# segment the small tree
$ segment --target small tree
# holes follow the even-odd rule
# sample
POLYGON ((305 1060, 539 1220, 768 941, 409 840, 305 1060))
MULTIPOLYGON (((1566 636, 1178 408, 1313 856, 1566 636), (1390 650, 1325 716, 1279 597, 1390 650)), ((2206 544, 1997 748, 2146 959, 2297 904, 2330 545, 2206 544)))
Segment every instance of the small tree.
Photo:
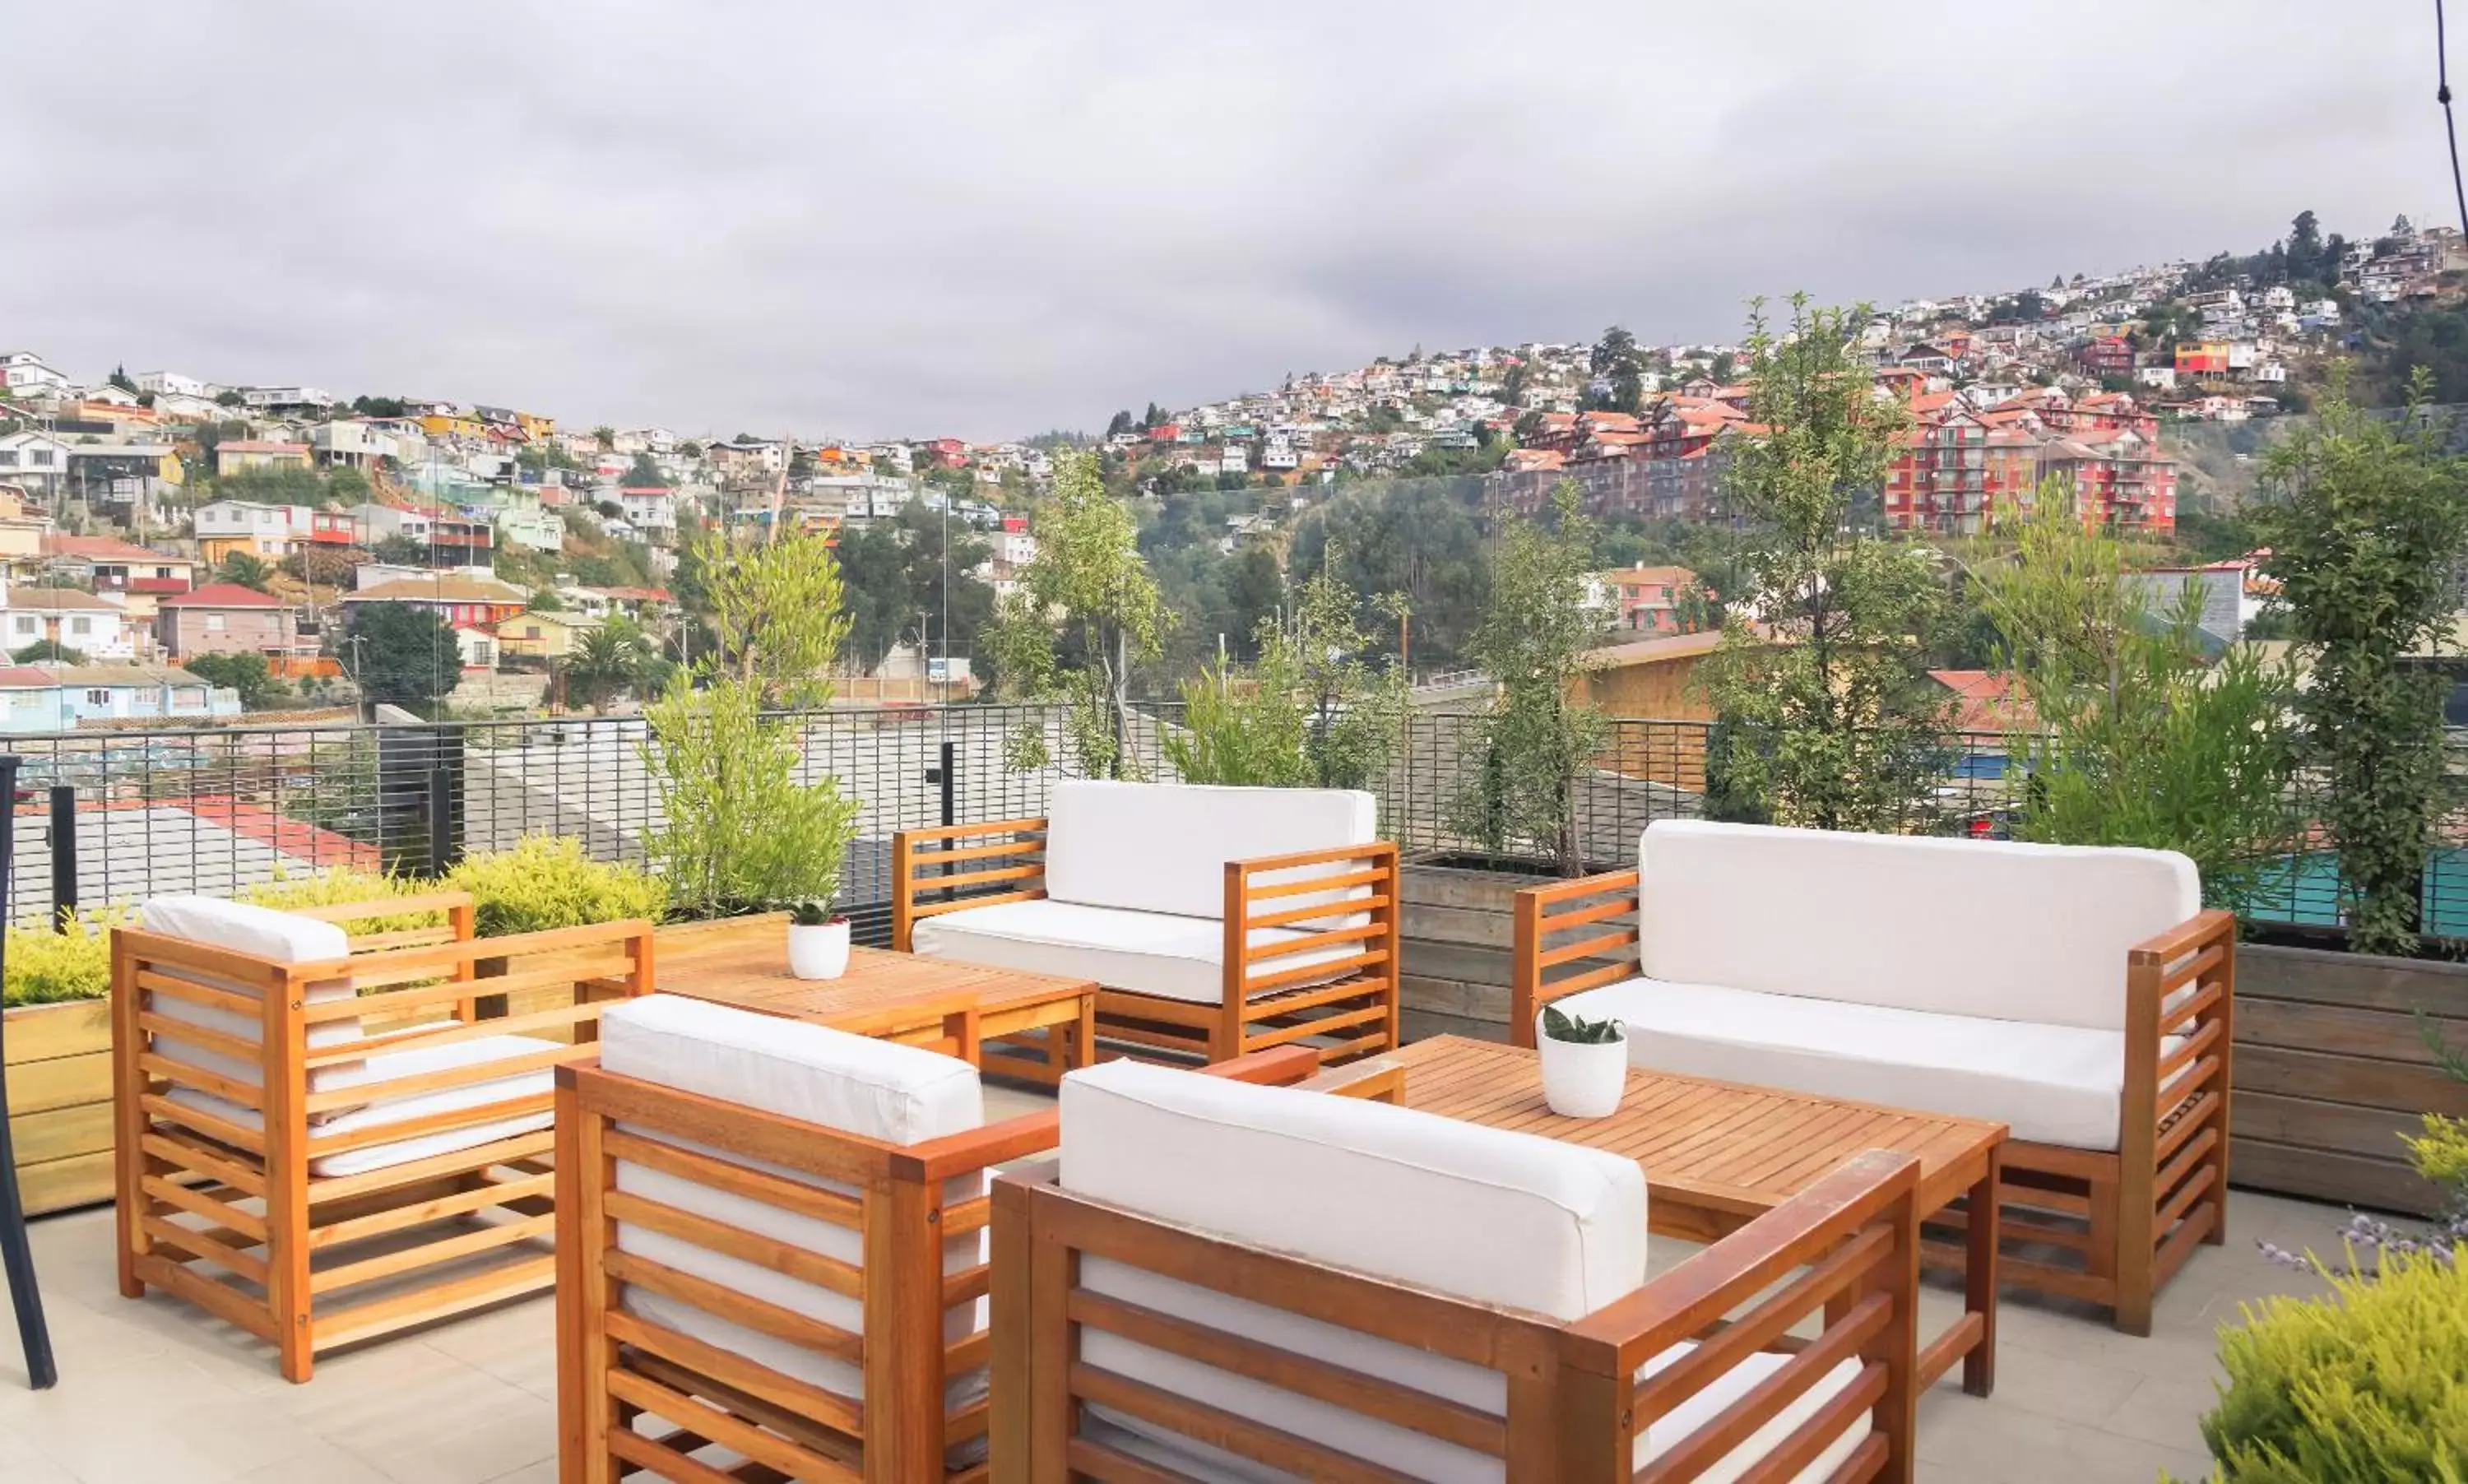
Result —
MULTIPOLYGON (((1298 587, 1291 628, 1273 641, 1288 656, 1306 713, 1305 752, 1311 779, 1318 788, 1367 788, 1381 776, 1403 719, 1405 703, 1405 672, 1393 666, 1383 676, 1364 660, 1374 642, 1359 626, 1360 598, 1338 576, 1334 553, 1321 569, 1298 587)), ((1264 629, 1263 651, 1266 654, 1272 642, 1264 629)))
POLYGON ((1291 624, 1264 620, 1258 630, 1259 659, 1244 676, 1223 664, 1182 686, 1184 731, 1162 742, 1167 757, 1188 783, 1366 788, 1380 778, 1403 717, 1403 671, 1377 672, 1360 658, 1370 642, 1356 626, 1357 600, 1331 564, 1301 585, 1291 624))
MULTIPOLYGON (((1068 708, 1065 725, 1079 765, 1089 777, 1137 777, 1137 765, 1126 745, 1133 667, 1156 656, 1168 617, 1158 588, 1137 548, 1135 522, 1129 508, 1106 491, 1099 458, 1083 452, 1058 458, 1052 497, 1035 519, 1040 550, 1001 606, 990 635, 1005 697, 1063 701, 1068 708)), ((1017 768, 1047 764, 1041 727, 1031 723, 1013 738, 1009 759, 1017 768)))
POLYGON ((2450 683, 2437 671, 2409 662, 2447 639, 2468 541, 2468 467, 2447 451, 2426 410, 2432 377, 2421 368, 2411 379, 2406 408, 2398 418, 2372 416, 2350 401, 2345 366, 2337 368, 2315 426, 2299 429, 2272 451, 2265 468, 2268 497, 2250 513, 2258 538, 2271 551, 2263 570, 2278 582, 2289 628, 2310 677, 2294 701, 2304 729, 2304 756, 2323 777, 2322 818, 2339 857, 2350 942, 2360 952, 2411 953, 2419 946, 2421 880, 2448 788, 2443 740, 2443 702, 2450 683))
POLYGON ((628 690, 639 696, 654 695, 667 667, 651 636, 634 620, 620 614, 583 631, 559 667, 567 704, 588 705, 605 714, 609 700, 628 690))
POLYGON ((234 690, 243 710, 260 710, 284 692, 284 683, 272 674, 265 656, 252 652, 200 655, 184 662, 185 670, 214 687, 234 690))
POLYGON ((2020 540, 2011 561, 1975 574, 1977 589, 2027 708, 2014 719, 2010 754, 2025 765, 2021 837, 2052 843, 2134 846, 2179 851, 2194 860, 2212 904, 2239 907, 2261 879, 2278 869, 2293 830, 2287 791, 2292 761, 2286 672, 2247 648, 2232 649, 2212 664, 2200 627, 2201 596, 2190 589, 2176 603, 2156 610, 2131 574, 2125 543, 2108 530, 2085 525, 2070 486, 2053 479, 2041 487, 2031 514, 2009 522, 2020 540))
POLYGON ((826 537, 804 531, 772 539, 739 540, 714 527, 697 533, 692 542, 701 599, 713 630, 720 664, 742 681, 756 685, 767 704, 822 705, 833 692, 828 671, 852 633, 840 569, 826 537))
POLYGON ((430 609, 404 603, 389 602, 361 605, 342 651, 351 675, 365 700, 425 711, 453 690, 461 677, 461 657, 455 632, 445 619, 430 609))
POLYGON ((54 664, 76 666, 86 663, 88 656, 82 651, 60 644, 54 640, 46 639, 36 641, 12 651, 10 656, 18 664, 54 664))
POLYGON ((217 568, 215 574, 217 581, 235 584, 264 593, 276 569, 263 559, 247 551, 235 551, 226 556, 217 568))
POLYGON ((1588 599, 1593 524, 1581 514, 1577 487, 1565 481, 1553 491, 1551 519, 1508 524, 1494 566, 1490 604, 1467 651, 1496 680, 1496 697, 1474 730, 1480 772, 1452 804, 1459 828, 1496 855, 1520 842, 1544 850, 1564 875, 1576 875, 1585 865, 1575 792, 1606 741, 1604 719, 1582 697, 1585 657, 1602 637, 1602 614, 1588 599))
POLYGON ((1951 719, 1951 698, 1929 675, 1927 639, 1942 613, 1942 586, 1924 554, 1859 533, 1853 524, 1857 500, 1881 489, 1910 419, 1902 402, 1881 399, 1853 341, 1869 317, 1867 308, 1817 308, 1794 295, 1788 330, 1774 333, 1760 304, 1752 312, 1749 341, 1752 434, 1741 439, 1725 486, 1733 511, 1755 528, 1740 569, 1745 591, 1726 595, 1723 641, 1701 674, 1721 720, 1706 762, 1733 802, 1777 822, 1831 829, 1890 830, 1925 809, 1943 767, 1943 734, 1951 719))
POLYGON ((836 568, 824 538, 801 534, 748 547, 707 533, 697 541, 700 594, 719 644, 644 712, 650 735, 640 752, 662 804, 662 820, 649 846, 687 916, 712 917, 832 897, 863 805, 842 795, 834 776, 800 783, 805 758, 798 723, 765 709, 783 700, 820 707, 831 700, 830 664, 850 631, 836 568))

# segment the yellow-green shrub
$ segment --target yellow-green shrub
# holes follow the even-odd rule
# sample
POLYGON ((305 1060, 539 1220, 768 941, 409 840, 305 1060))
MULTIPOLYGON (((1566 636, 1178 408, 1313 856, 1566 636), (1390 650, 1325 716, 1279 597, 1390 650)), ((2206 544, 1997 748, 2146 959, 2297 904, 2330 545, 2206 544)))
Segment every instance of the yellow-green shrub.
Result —
POLYGON ((2217 1407, 2202 1423, 2223 1484, 2376 1484, 2402 1479, 2458 1484, 2468 1481, 2468 1271, 2460 1267, 2461 1250, 2446 1255, 2384 1252, 2378 1276, 2331 1274, 2336 1293, 2319 1299, 2274 1298, 2245 1309, 2245 1324, 2222 1330, 2222 1359, 2229 1379, 2217 1407))
POLYGON ((126 907, 103 906, 71 914, 67 932, 54 931, 48 924, 40 926, 9 925, 6 929, 6 980, 0 987, 0 1005, 18 1006, 103 998, 110 993, 110 927, 128 921, 131 915, 126 907))
POLYGON ((469 893, 475 900, 479 934, 491 936, 638 918, 656 921, 668 910, 667 885, 638 867, 598 861, 585 855, 580 842, 570 836, 528 835, 508 851, 476 853, 455 865, 443 879, 442 886, 469 893))
MULTIPOLYGON (((271 879, 241 888, 237 901, 281 910, 349 904, 424 893, 435 889, 424 882, 353 867, 337 867, 307 876, 290 876, 279 866, 271 879)), ((445 922, 443 913, 432 911, 387 915, 356 920, 344 925, 354 934, 404 931, 440 925, 445 922)))

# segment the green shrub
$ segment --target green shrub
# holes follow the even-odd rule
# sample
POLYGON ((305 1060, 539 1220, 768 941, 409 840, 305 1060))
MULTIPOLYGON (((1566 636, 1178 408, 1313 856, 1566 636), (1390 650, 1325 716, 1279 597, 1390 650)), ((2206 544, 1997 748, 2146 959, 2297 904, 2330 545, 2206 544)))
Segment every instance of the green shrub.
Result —
POLYGON ((585 855, 580 841, 570 837, 537 834, 525 837, 510 850, 470 855, 448 871, 441 885, 468 893, 475 899, 477 930, 484 937, 603 923, 632 918, 659 920, 669 907, 667 886, 638 867, 599 861, 585 855))
MULTIPOLYGON (((341 905, 426 893, 435 888, 423 881, 351 867, 337 867, 307 876, 292 876, 278 866, 272 879, 241 888, 236 901, 280 910, 341 905)), ((354 934, 407 931, 441 925, 446 919, 440 911, 393 914, 355 920, 344 925, 354 934)))
POLYGON ((111 952, 109 929, 131 919, 125 907, 105 906, 71 913, 68 932, 54 931, 49 925, 6 927, 6 981, 0 985, 0 1004, 11 1007, 104 998, 109 993, 111 952))
POLYGON ((2229 1380, 2202 1427, 2222 1484, 2376 1484, 2390 1480, 2468 1482, 2468 1276, 2456 1250, 2448 1254, 2384 1252, 2378 1276, 2332 1273, 2336 1293, 2319 1299, 2274 1298, 2245 1309, 2246 1323, 2222 1332, 2222 1359, 2229 1380))

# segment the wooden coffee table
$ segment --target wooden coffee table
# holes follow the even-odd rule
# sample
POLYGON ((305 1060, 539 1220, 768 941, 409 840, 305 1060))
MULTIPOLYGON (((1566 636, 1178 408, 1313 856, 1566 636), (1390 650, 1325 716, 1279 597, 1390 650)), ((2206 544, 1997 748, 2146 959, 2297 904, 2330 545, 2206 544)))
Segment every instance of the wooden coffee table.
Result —
POLYGON ((1094 1059, 1095 983, 855 947, 845 975, 832 981, 800 980, 788 972, 784 930, 776 919, 750 924, 743 931, 708 931, 661 944, 653 976, 656 990, 940 1051, 962 1058, 985 1071, 1051 1085, 1066 1072, 1094 1059))
POLYGON ((1455 1037, 1440 1037, 1321 1074, 1318 1084, 1360 1086, 1367 1078, 1401 1077, 1393 1097, 1403 1105, 1492 1128, 1526 1132, 1634 1157, 1645 1168, 1650 1226, 1654 1233, 1704 1243, 1718 1239, 1782 1202, 1856 1154, 1878 1148, 1909 1153, 1921 1161, 1917 1205, 1922 1221, 1964 1227, 1962 1249, 1923 1248, 1930 1266, 1959 1267, 1965 1281, 1965 1314, 1920 1351, 1918 1382, 1930 1386, 1961 1359, 1965 1391, 1985 1397, 1994 1384, 1998 1242, 1993 1193, 2000 1176, 2006 1125, 1670 1074, 1632 1070, 1620 1108, 1608 1118, 1580 1120, 1550 1113, 1542 1097, 1536 1051, 1455 1037), (1956 1199, 1967 1199, 1964 1212, 1946 1209, 1956 1199))

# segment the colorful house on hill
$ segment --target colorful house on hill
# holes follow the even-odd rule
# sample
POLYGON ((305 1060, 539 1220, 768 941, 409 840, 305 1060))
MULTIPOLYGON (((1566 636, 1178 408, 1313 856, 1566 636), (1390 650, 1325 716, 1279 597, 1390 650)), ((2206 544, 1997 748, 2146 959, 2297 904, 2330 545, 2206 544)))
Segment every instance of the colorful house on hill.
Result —
MULTIPOLYGON (((304 649, 293 608, 270 595, 233 583, 211 583, 194 591, 158 599, 154 622, 154 641, 177 663, 203 655, 255 653, 273 658, 298 657, 304 649)), ((312 640, 304 647, 311 654, 316 647, 312 640)))
POLYGON ((1635 566, 1603 572, 1590 581, 1601 589, 1603 605, 1611 613, 1613 627, 1623 634, 1668 634, 1685 632, 1701 626, 1682 612, 1681 602, 1698 583, 1694 571, 1678 565, 1649 566, 1640 561, 1635 566))
POLYGON ((523 611, 527 595, 519 589, 495 580, 442 573, 432 578, 403 578, 378 582, 345 595, 341 600, 348 616, 354 620, 371 605, 391 603, 402 604, 434 612, 453 627, 490 628, 523 611))

